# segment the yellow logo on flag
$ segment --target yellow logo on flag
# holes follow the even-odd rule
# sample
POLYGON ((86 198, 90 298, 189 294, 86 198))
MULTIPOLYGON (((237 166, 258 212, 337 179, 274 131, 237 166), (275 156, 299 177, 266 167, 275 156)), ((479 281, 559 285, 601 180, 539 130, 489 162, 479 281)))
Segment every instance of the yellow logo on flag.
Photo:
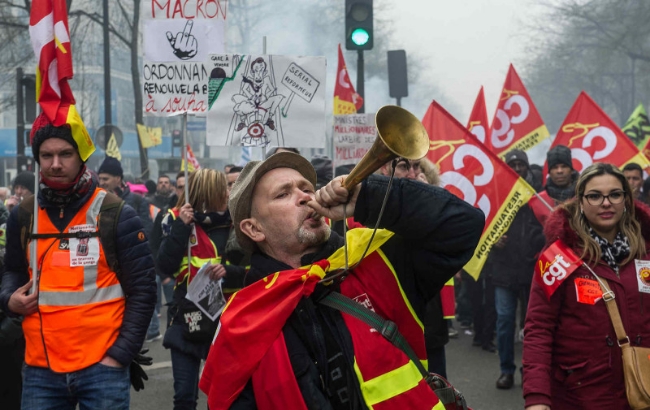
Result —
POLYGON ((106 150, 106 155, 115 158, 120 161, 122 160, 121 153, 120 151, 114 134, 111 134, 111 136, 108 142, 106 150))
POLYGON ((162 127, 147 127, 141 124, 137 124, 137 129, 140 140, 143 148, 148 148, 162 144, 162 127))

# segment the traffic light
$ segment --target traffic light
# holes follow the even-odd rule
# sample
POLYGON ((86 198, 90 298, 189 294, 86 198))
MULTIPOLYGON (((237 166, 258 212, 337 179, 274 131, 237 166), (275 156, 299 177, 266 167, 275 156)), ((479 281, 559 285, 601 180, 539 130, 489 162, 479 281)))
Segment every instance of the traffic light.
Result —
POLYGON ((373 0, 346 0, 346 50, 371 50, 373 47, 373 0))
POLYGON ((173 130, 172 133, 172 147, 175 148, 181 148, 183 145, 183 141, 182 134, 180 130, 173 130))
POLYGON ((22 80, 22 85, 24 88, 25 122, 29 124, 33 123, 36 118, 37 109, 36 98, 36 80, 35 75, 31 74, 26 74, 22 80))

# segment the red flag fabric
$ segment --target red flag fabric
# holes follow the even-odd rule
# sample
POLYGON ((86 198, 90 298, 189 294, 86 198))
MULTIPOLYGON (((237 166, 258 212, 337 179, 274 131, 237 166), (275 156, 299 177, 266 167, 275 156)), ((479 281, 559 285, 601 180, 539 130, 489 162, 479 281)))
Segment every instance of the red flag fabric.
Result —
POLYGON ((534 279, 542 288, 549 300, 552 295, 566 278, 570 276, 582 263, 581 259, 566 245, 560 239, 546 249, 541 255, 536 265, 534 279))
POLYGON ((527 151, 550 136, 549 132, 512 64, 509 68, 503 88, 491 126, 490 137, 487 145, 494 153, 503 158, 508 151, 515 149, 527 151))
POLYGON ((323 278, 329 263, 325 260, 311 267, 279 272, 242 289, 231 297, 221 316, 219 330, 206 362, 199 386, 208 396, 208 407, 213 410, 228 409, 245 386, 262 358, 279 335, 286 321, 302 297, 309 297, 319 280, 323 278), (256 329, 252 338, 250 329, 256 329))
POLYGON ((363 106, 363 99, 355 90, 350 81, 340 43, 338 46, 338 62, 337 75, 334 92, 334 101, 333 114, 335 115, 348 114, 354 114, 363 106))
POLYGON ((519 208, 529 200, 535 192, 522 178, 487 148, 472 134, 435 101, 433 101, 423 119, 423 124, 427 131, 430 139, 430 146, 427 158, 439 166, 441 180, 445 188, 472 205, 480 208, 486 216, 486 224, 479 243, 472 258, 464 268, 473 278, 478 278, 491 248, 508 228, 519 208))
MULTIPOLYGON (((563 145, 571 149, 573 168, 579 172, 595 162, 606 162, 621 168, 627 163, 634 162, 647 169, 650 163, 634 144, 594 101, 588 96, 586 92, 582 91, 567 115, 551 147, 563 145)), ((548 170, 548 164, 544 163, 544 176, 548 170)))
POLYGON ((200 164, 193 153, 193 152, 189 144, 186 144, 186 159, 182 160, 181 166, 181 170, 185 170, 185 164, 188 163, 187 167, 188 172, 193 172, 202 168, 200 164))
POLYGON ((471 133, 475 135, 478 140, 484 144, 486 144, 486 137, 489 130, 488 119, 483 87, 481 87, 469 118, 467 128, 471 133))
POLYGON ((38 64, 36 75, 36 98, 45 114, 55 126, 61 126, 67 124, 71 127, 72 135, 78 146, 81 158, 84 162, 96 149, 81 119, 74 106, 75 100, 68 81, 73 75, 72 58, 66 4, 66 0, 33 0, 30 15, 30 38, 38 64))

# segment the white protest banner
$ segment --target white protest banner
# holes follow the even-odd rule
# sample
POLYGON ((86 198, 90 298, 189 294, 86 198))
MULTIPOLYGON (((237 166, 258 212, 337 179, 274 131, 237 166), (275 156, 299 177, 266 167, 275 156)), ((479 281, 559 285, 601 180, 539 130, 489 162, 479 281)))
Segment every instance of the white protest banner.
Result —
POLYGON ((371 147, 375 140, 377 133, 374 114, 346 114, 346 115, 334 115, 333 142, 333 147, 334 153, 333 164, 335 168, 342 165, 356 165, 371 147))
POLYGON ((276 146, 325 148, 325 92, 326 61, 324 57, 303 57, 264 55, 244 55, 223 54, 210 56, 209 70, 207 127, 208 145, 215 146, 276 146))
POLYGON ((143 47, 144 51, 143 78, 144 111, 146 115, 169 116, 183 113, 204 114, 207 110, 207 93, 208 71, 204 64, 212 54, 225 52, 225 35, 227 0, 148 0, 143 3, 143 47))

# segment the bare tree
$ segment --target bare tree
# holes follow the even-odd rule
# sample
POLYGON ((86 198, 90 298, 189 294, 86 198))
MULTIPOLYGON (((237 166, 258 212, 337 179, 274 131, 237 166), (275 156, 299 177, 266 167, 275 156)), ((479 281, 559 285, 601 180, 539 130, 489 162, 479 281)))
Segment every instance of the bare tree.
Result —
POLYGON ((646 24, 650 16, 650 3, 639 0, 618 1, 612 0, 563 0, 544 3, 545 15, 538 25, 531 27, 530 58, 527 62, 525 72, 526 82, 538 108, 551 130, 557 129, 578 93, 583 89, 619 123, 623 124, 639 101, 647 101, 650 96, 650 85, 647 75, 650 69, 650 27, 646 24))

